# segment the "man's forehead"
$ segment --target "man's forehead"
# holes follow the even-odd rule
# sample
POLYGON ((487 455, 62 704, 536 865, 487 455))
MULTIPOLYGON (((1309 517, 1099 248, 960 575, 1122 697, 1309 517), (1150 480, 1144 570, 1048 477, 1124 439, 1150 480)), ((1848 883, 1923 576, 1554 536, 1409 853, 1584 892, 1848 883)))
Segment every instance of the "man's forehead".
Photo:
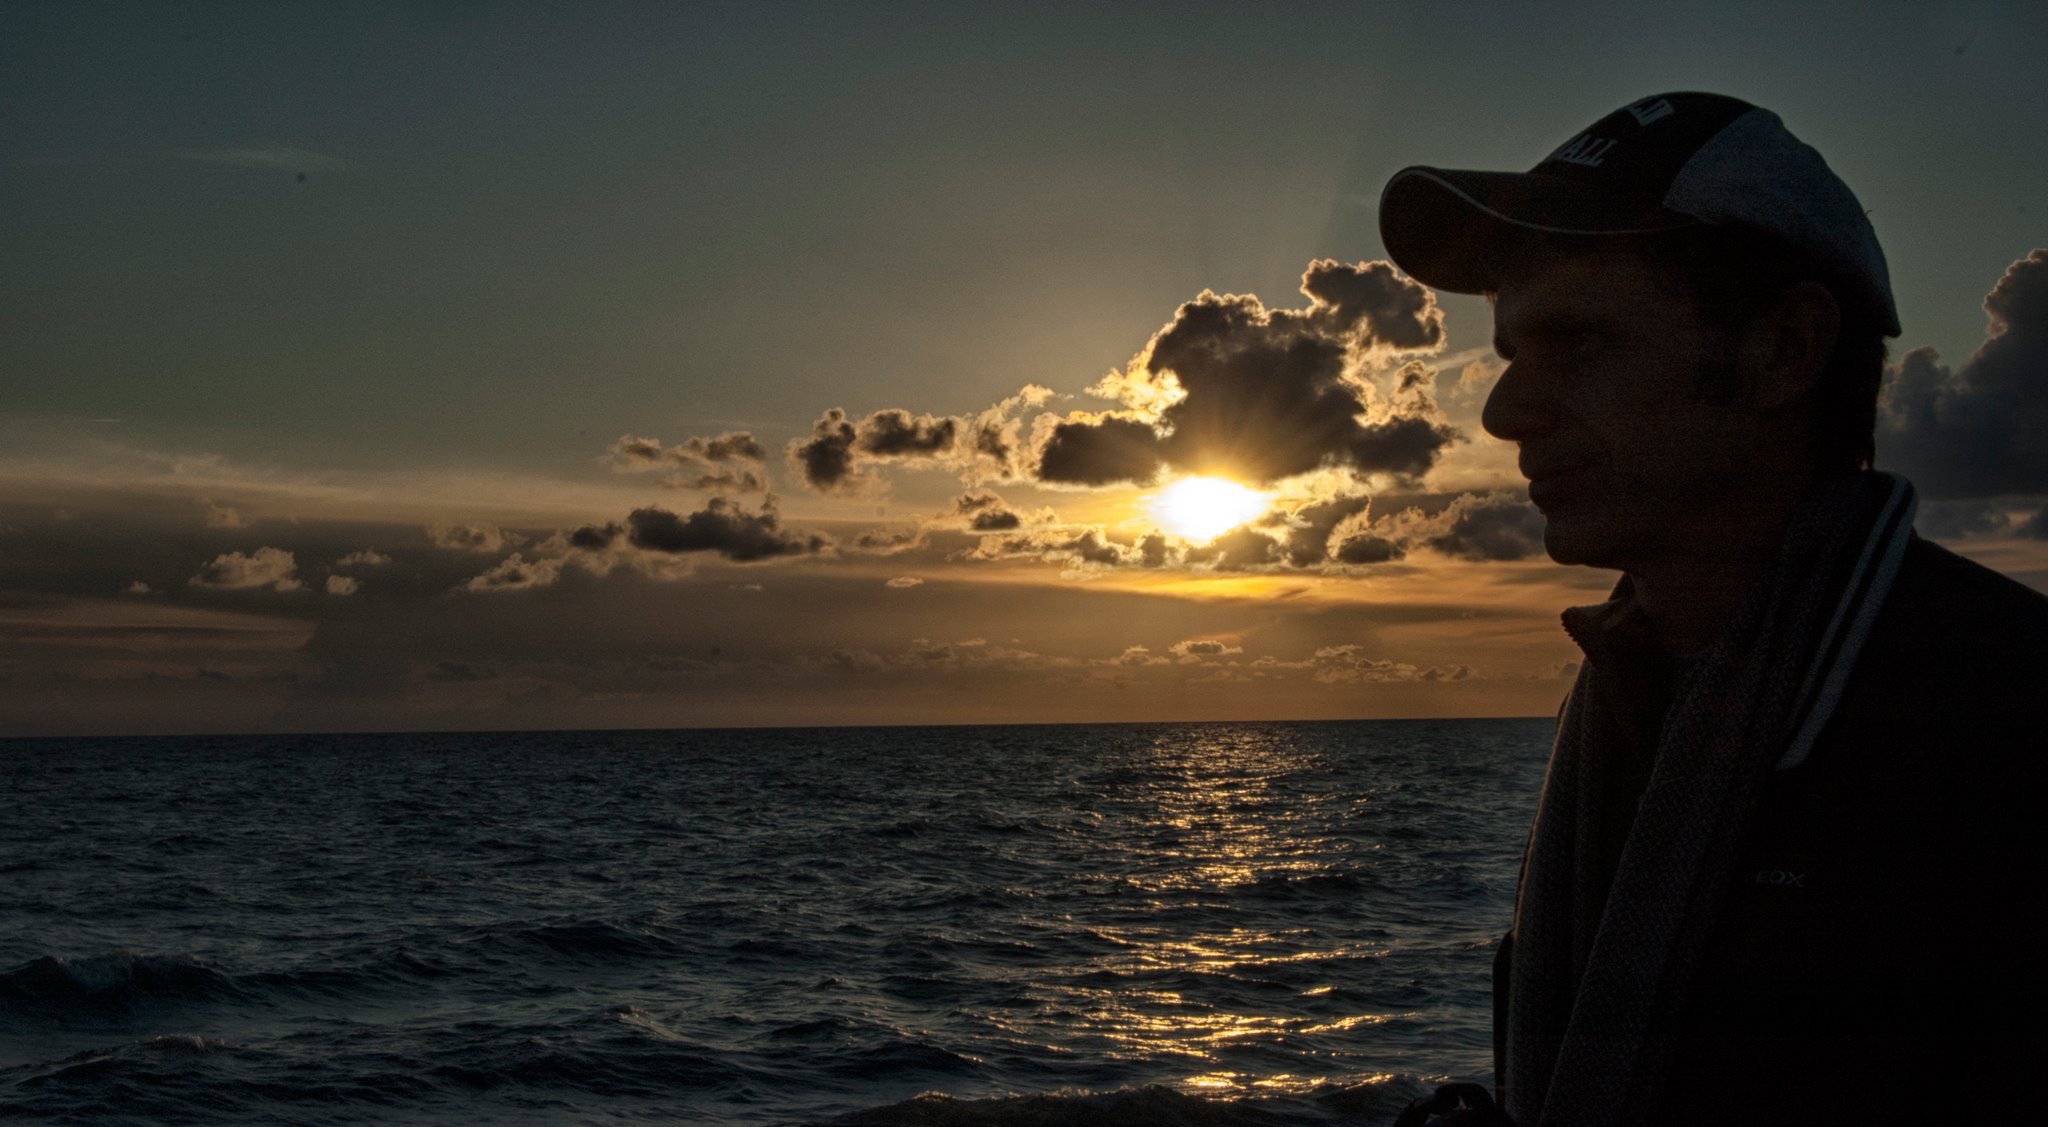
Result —
POLYGON ((1504 333, 1524 332, 1557 322, 1580 322, 1624 319, 1637 314, 1649 303, 1671 301, 1670 289, 1660 285, 1642 256, 1614 247, 1524 258, 1505 274, 1492 297, 1497 342, 1504 333))

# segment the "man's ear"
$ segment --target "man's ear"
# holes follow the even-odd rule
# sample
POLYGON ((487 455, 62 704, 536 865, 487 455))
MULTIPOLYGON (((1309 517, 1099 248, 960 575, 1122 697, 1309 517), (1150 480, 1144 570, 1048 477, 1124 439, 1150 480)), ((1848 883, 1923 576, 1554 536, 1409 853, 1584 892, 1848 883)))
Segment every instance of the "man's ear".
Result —
POLYGON ((1841 313, 1833 294, 1819 282, 1805 280, 1788 287, 1771 307, 1754 319, 1744 345, 1742 358, 1746 389, 1754 406, 1766 412, 1781 409, 1810 397, 1830 363, 1840 329, 1841 313))

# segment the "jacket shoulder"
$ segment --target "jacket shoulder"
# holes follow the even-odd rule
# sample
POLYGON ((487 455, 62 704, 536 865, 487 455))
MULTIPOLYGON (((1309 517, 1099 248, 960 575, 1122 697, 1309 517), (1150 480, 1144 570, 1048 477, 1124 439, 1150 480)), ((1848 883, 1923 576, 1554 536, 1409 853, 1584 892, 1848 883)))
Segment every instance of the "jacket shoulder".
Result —
POLYGON ((1941 663, 1953 673, 1972 672, 1975 679, 2048 672, 2048 597, 2006 576, 1915 535, 1910 544, 1871 641, 1883 657, 1941 663))

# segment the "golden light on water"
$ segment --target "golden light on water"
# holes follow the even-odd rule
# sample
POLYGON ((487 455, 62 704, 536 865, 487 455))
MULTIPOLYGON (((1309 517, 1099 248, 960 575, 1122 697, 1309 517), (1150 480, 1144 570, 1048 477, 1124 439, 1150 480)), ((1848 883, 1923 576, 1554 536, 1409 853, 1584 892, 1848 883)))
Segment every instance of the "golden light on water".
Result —
POLYGON ((1148 502, 1148 509, 1167 530, 1189 541, 1202 543, 1255 518, 1265 511, 1269 500, 1268 495, 1223 478, 1192 475, 1172 483, 1148 502))

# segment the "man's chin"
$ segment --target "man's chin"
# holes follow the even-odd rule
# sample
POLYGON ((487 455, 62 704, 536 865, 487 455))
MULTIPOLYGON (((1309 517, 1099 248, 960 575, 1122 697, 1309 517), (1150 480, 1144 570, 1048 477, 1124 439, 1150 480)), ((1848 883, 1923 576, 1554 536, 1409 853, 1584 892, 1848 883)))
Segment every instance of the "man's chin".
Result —
POLYGON ((1544 545, 1546 552, 1554 562, 1563 565, 1620 569, 1620 564, 1613 562, 1617 555, 1614 531, 1601 523, 1579 519, 1560 513, 1545 513, 1544 545))

